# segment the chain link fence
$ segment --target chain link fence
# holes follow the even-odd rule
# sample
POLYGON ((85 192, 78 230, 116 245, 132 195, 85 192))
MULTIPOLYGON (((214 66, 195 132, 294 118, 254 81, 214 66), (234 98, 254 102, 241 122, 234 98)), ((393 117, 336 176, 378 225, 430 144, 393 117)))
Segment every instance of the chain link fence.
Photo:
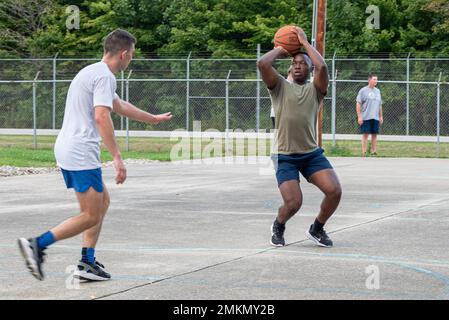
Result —
MULTIPOLYGON (((267 89, 261 80, 256 67, 256 59, 195 59, 190 56, 185 58, 134 59, 127 71, 117 74, 117 93, 124 99, 153 114, 173 112, 173 120, 156 125, 141 123, 113 116, 115 128, 131 134, 136 131, 152 132, 157 131, 171 132, 177 129, 192 130, 194 121, 201 121, 201 130, 213 129, 223 132, 227 130, 255 131, 271 129, 270 110, 271 104, 267 89)), ((367 74, 374 71, 379 77, 378 87, 382 93, 384 120, 380 134, 390 140, 405 141, 430 141, 441 143, 449 141, 449 58, 413 58, 409 56, 390 58, 339 57, 335 55, 327 61, 330 78, 329 90, 324 102, 323 133, 326 139, 333 139, 334 145, 337 140, 356 139, 359 131, 355 110, 355 101, 358 91, 367 84, 367 74)), ((66 97, 70 82, 81 68, 98 60, 98 58, 80 59, 54 57, 47 59, 0 59, 0 133, 6 134, 13 129, 33 129, 35 133, 42 129, 58 130, 62 124, 66 97)), ((277 61, 276 67, 284 76, 289 66, 289 60, 277 61)))

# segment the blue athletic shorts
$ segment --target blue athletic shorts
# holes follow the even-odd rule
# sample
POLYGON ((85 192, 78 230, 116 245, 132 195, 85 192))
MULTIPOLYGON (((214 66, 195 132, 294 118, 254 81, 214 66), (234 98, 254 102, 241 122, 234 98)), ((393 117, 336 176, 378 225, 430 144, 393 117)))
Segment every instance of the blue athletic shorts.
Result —
POLYGON ((61 171, 63 175, 67 188, 74 188, 76 192, 84 193, 91 187, 100 193, 103 192, 103 188, 102 173, 101 168, 94 169, 90 170, 86 170, 74 171, 65 170, 61 168, 61 171))
POLYGON ((378 134, 379 132, 379 121, 374 119, 369 119, 371 120, 364 120, 362 125, 360 126, 360 130, 363 135, 363 133, 368 134, 378 134))
POLYGON ((289 155, 277 154, 272 155, 272 157, 276 171, 276 176, 279 187, 283 182, 291 180, 299 180, 299 171, 309 182, 309 178, 316 172, 327 169, 333 169, 331 164, 323 154, 324 150, 320 148, 312 152, 304 154, 293 154, 289 155))

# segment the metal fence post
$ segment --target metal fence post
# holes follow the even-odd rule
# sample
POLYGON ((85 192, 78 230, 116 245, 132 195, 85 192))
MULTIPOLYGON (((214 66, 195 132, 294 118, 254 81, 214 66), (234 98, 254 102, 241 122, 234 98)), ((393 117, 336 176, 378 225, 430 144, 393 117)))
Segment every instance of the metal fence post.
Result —
POLYGON ((231 70, 229 70, 226 80, 225 95, 225 101, 226 125, 226 132, 230 131, 229 130, 229 80, 231 72, 231 70))
POLYGON ((336 53, 335 51, 332 60, 332 111, 331 120, 332 142, 333 147, 335 148, 336 144, 336 76, 337 78, 335 67, 335 59, 336 53))
POLYGON ((317 19, 316 19, 318 8, 318 2, 317 0, 313 0, 313 7, 312 24, 311 41, 311 45, 314 47, 316 47, 316 39, 317 23, 317 19))
MULTIPOLYGON (((124 98, 124 72, 122 69, 121 74, 121 93, 120 97, 123 98, 124 98)), ((120 116, 120 130, 123 130, 123 116, 120 116)))
POLYGON ((40 71, 38 71, 33 81, 32 87, 33 113, 33 144, 35 151, 37 148, 37 119, 36 115, 37 111, 36 98, 36 87, 37 83, 36 82, 38 78, 40 71))
POLYGON ((406 134, 408 137, 409 133, 409 125, 410 127, 409 118, 409 98, 410 82, 409 84, 410 78, 410 54, 412 53, 408 53, 407 59, 406 62, 406 82, 407 80, 406 87, 406 134))
POLYGON ((440 86, 442 74, 440 71, 437 86, 437 157, 440 157, 440 86))
POLYGON ((57 52, 54 57, 53 60, 53 92, 52 111, 52 129, 55 129, 56 127, 56 74, 57 60, 56 60, 59 53, 60 52, 57 52))
MULTIPOLYGON (((259 69, 256 64, 257 79, 256 88, 256 132, 258 132, 260 127, 260 73, 259 69)), ((260 44, 257 44, 257 62, 260 58, 261 50, 261 48, 260 44)))
POLYGON ((229 133, 230 129, 229 120, 229 79, 231 74, 231 70, 229 70, 228 73, 225 84, 225 109, 226 119, 226 123, 225 128, 226 126, 225 133, 225 153, 228 153, 229 147, 229 133))
MULTIPOLYGON (((128 153, 129 149, 129 119, 130 118, 126 117, 126 150, 128 153)), ((126 99, 125 101, 129 102, 129 80, 131 76, 132 72, 132 70, 131 69, 126 80, 126 85, 125 83, 126 91, 126 99)))
POLYGON ((191 52, 189 52, 189 54, 186 60, 186 131, 189 131, 189 105, 190 85, 190 62, 191 52))

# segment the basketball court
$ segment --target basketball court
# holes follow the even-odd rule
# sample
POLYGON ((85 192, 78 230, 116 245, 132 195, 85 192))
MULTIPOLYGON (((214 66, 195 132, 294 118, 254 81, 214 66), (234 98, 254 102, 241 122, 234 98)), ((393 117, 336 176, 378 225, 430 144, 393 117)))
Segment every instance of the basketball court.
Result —
POLYGON ((343 197, 339 208, 326 227, 335 247, 329 249, 316 247, 304 234, 316 215, 322 196, 319 190, 306 182, 301 182, 304 199, 300 212, 288 222, 285 237, 288 246, 277 248, 270 246, 270 227, 281 200, 273 174, 261 174, 261 164, 191 164, 155 162, 147 165, 128 165, 128 179, 124 185, 115 186, 113 168, 104 168, 104 178, 111 194, 111 204, 97 249, 97 257, 112 275, 112 280, 103 282, 75 283, 70 275, 80 256, 81 236, 59 242, 46 251, 48 255, 44 268, 46 278, 42 283, 30 275, 19 252, 16 242, 18 237, 34 236, 79 212, 73 191, 66 190, 60 173, 0 178, 0 192, 3 200, 0 206, 0 299, 297 299, 449 299, 449 252, 447 248, 447 236, 449 193, 449 170, 446 160, 433 159, 343 158, 330 158, 342 183, 343 197))

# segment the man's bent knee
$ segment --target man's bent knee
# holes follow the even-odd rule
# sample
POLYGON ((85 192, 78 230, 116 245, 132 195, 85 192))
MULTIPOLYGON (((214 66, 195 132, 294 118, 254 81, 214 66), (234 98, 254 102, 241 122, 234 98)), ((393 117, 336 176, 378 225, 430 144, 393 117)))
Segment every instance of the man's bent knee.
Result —
POLYGON ((99 223, 101 222, 101 218, 102 218, 100 214, 98 213, 85 213, 86 217, 86 226, 88 229, 95 226, 99 223))
POLYGON ((340 185, 338 184, 331 188, 326 192, 326 196, 329 197, 336 199, 340 199, 342 195, 342 189, 340 185))
POLYGON ((302 202, 298 199, 291 199, 293 200, 288 200, 285 204, 285 206, 290 213, 296 213, 301 208, 302 202))

